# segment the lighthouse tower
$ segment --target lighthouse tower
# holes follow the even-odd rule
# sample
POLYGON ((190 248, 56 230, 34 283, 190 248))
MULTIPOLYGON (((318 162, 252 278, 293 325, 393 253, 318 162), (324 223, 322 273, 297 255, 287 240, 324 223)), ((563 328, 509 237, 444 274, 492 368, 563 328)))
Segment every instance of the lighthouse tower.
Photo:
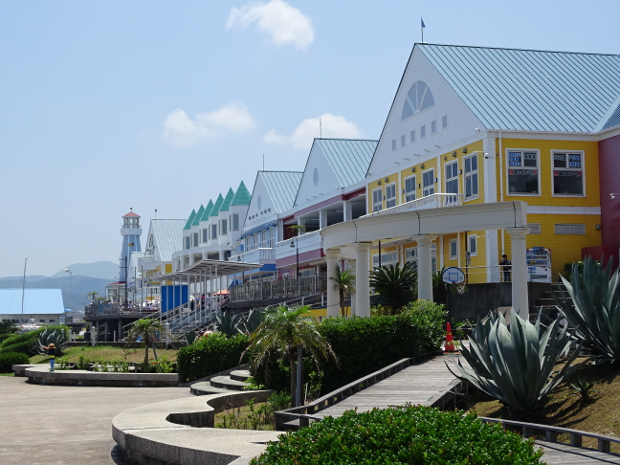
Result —
POLYGON ((142 232, 139 221, 141 217, 132 211, 130 207, 130 212, 123 216, 123 225, 121 229, 121 234, 123 239, 119 265, 120 266, 119 281, 122 282, 127 282, 127 268, 130 264, 131 252, 140 252, 141 250, 140 239, 142 232))

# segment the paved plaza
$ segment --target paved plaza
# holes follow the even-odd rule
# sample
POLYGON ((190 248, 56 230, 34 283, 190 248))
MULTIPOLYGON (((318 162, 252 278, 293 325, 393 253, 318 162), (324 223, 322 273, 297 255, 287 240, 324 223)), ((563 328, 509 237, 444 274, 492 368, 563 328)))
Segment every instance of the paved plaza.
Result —
POLYGON ((128 409, 142 405, 185 397, 192 397, 187 387, 156 388, 85 387, 36 385, 25 383, 26 378, 20 378, 0 376, 0 465, 110 465, 114 463, 110 455, 115 443, 111 435, 111 423, 114 416, 128 409))

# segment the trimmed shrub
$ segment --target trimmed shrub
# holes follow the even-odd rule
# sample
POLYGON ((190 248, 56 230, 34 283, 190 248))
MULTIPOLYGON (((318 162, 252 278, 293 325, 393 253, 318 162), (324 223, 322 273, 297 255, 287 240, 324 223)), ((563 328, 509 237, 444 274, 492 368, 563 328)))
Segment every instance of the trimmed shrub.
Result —
POLYGON ((465 463, 471 465, 522 465, 539 464, 542 451, 536 451, 533 440, 524 441, 518 434, 504 431, 499 424, 486 424, 472 414, 464 415, 462 411, 444 412, 434 409, 412 406, 359 413, 348 411, 338 418, 328 417, 306 428, 279 436, 279 441, 270 443, 264 453, 251 461, 251 465, 268 465, 301 463, 326 465, 347 463, 354 464, 397 464, 434 465, 465 463))
POLYGON ((40 327, 40 329, 13 335, 5 340, 0 345, 0 353, 13 352, 19 352, 31 356, 36 355, 35 345, 39 335, 44 329, 40 327))
POLYGON ((188 381, 202 378, 239 365, 241 356, 248 346, 247 336, 240 334, 231 338, 227 338, 224 334, 214 332, 211 336, 199 338, 195 343, 179 349, 177 356, 178 372, 188 381))
POLYGON ((4 352, 0 354, 0 373, 12 373, 12 365, 19 364, 28 364, 30 361, 28 356, 22 353, 14 352, 4 352))

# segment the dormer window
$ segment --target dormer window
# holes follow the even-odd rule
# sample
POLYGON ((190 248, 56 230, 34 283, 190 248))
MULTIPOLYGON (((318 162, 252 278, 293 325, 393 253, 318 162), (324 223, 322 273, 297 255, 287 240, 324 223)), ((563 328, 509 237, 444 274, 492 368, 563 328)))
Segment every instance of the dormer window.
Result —
POLYGON ((434 105, 434 99, 431 91, 427 84, 423 81, 418 81, 413 84, 408 93, 403 108, 401 120, 404 120, 410 117, 416 113, 424 110, 434 105))

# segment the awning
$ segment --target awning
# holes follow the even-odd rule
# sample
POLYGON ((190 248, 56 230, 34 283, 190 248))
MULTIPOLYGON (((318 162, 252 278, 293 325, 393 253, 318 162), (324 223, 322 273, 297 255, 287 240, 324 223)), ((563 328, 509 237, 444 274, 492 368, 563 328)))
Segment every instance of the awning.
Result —
POLYGON ((204 259, 191 265, 187 269, 159 276, 161 280, 171 280, 175 278, 184 278, 196 276, 203 276, 216 277, 236 274, 253 270, 262 267, 262 264, 249 263, 234 261, 225 261, 204 259))

